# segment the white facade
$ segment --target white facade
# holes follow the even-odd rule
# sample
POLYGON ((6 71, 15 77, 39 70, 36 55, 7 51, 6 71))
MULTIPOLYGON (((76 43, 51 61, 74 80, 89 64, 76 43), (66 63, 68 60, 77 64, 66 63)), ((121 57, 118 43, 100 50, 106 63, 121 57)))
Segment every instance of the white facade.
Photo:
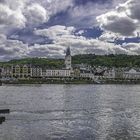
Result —
POLYGON ((14 65, 16 66, 12 66, 12 77, 15 78, 24 78, 22 79, 26 78, 29 78, 31 75, 31 67, 28 65, 14 65))
POLYGON ((93 78, 95 77, 93 73, 80 73, 80 77, 87 78, 95 79, 93 78))
POLYGON ((4 78, 8 78, 12 77, 12 71, 11 67, 5 67, 1 68, 1 77, 4 78))
POLYGON ((140 79, 140 72, 138 72, 134 69, 130 69, 129 71, 123 73, 123 78, 128 79, 140 79))
POLYGON ((71 56, 69 55, 70 56, 66 56, 65 59, 65 63, 66 69, 71 69, 71 56))
POLYGON ((57 70, 53 69, 55 70, 46 70, 46 77, 70 77, 72 73, 72 71, 70 70, 64 69, 66 70, 61 69, 63 70, 57 70))
POLYGON ((34 77, 42 77, 42 68, 40 67, 34 67, 32 68, 31 69, 31 76, 34 77))
POLYGON ((104 78, 110 79, 114 79, 115 77, 115 70, 113 69, 108 69, 110 70, 106 70, 104 74, 104 78))
POLYGON ((42 72, 42 77, 45 78, 46 76, 46 69, 43 69, 42 72))

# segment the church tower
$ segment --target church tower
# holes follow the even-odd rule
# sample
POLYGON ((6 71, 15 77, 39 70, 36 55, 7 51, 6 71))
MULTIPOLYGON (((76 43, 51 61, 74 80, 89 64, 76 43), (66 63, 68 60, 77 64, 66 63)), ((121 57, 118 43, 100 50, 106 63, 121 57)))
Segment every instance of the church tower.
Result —
POLYGON ((69 46, 66 50, 65 63, 65 64, 66 69, 71 69, 72 68, 71 65, 71 51, 69 46))

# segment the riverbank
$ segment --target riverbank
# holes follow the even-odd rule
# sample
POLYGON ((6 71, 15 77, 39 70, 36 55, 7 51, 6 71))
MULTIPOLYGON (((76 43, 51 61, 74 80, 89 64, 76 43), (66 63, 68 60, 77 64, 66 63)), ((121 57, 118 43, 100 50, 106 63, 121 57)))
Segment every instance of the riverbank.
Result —
POLYGON ((7 81, 3 81, 3 84, 140 84, 140 80, 134 80, 118 79, 104 79, 96 81, 95 80, 87 79, 19 79, 21 80, 7 81))
POLYGON ((9 81, 4 81, 3 84, 95 84, 95 82, 90 80, 77 80, 79 79, 71 80, 65 80, 51 79, 31 79, 29 80, 23 80, 9 81))
POLYGON ((120 79, 113 79, 109 80, 107 79, 102 82, 105 84, 140 84, 140 80, 134 80, 130 79, 132 80, 120 79))

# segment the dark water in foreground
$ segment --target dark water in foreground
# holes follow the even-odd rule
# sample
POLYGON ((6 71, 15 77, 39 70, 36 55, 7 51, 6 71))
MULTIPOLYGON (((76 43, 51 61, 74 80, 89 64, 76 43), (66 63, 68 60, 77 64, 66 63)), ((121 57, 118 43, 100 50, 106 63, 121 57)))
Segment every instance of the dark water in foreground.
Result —
POLYGON ((8 115, 6 115, 7 120, 0 127, 0 140, 140 140, 140 85, 43 85, 39 86, 39 85, 30 86, 0 86, 0 108, 10 108, 12 112, 8 115))

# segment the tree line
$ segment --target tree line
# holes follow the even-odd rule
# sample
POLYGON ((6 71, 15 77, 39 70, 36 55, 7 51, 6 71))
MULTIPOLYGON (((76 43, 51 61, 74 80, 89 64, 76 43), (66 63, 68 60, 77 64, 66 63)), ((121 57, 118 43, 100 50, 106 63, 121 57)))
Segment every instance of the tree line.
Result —
MULTIPOLYGON (((122 54, 116 55, 112 54, 108 55, 104 55, 86 54, 82 54, 78 55, 72 56, 72 64, 82 64, 80 63, 87 64, 93 66, 98 66, 115 67, 140 67, 140 55, 128 55, 122 54)), ((0 62, 0 66, 6 66, 20 64, 27 64, 36 65, 41 67, 50 68, 60 68, 65 67, 64 63, 64 59, 59 59, 41 58, 23 58, 25 59, 11 60, 7 62, 0 62)))

